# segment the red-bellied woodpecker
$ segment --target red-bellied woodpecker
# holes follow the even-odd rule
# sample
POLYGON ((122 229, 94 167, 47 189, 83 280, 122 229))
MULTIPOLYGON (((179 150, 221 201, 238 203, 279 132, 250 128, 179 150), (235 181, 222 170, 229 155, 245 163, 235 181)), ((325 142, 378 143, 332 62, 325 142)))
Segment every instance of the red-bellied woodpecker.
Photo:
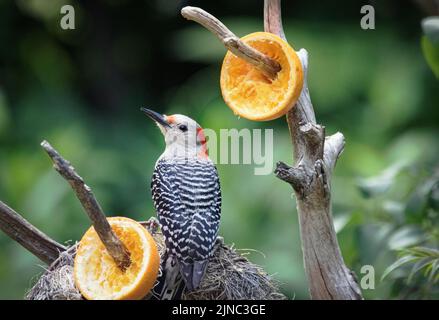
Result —
POLYGON ((192 119, 183 115, 176 115, 166 116, 142 107, 143 112, 156 122, 164 136, 166 144, 165 150, 156 163, 151 185, 152 197, 166 245, 166 252, 162 260, 162 267, 163 277, 159 296, 163 299, 175 298, 175 290, 178 290, 178 283, 182 277, 188 291, 192 291, 198 287, 205 273, 209 259, 212 255, 218 231, 221 211, 221 195, 219 177, 215 166, 208 156, 205 137, 202 128, 192 119))

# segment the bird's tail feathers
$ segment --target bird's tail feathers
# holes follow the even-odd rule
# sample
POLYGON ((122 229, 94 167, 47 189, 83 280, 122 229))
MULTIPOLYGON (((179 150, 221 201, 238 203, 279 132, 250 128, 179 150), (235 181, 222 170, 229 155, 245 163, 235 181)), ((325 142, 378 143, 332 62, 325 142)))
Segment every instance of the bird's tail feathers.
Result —
POLYGON ((193 263, 188 263, 180 262, 180 271, 183 278, 186 284, 187 291, 192 291, 197 288, 198 288, 203 278, 207 268, 208 260, 203 260, 201 261, 193 261, 193 263))

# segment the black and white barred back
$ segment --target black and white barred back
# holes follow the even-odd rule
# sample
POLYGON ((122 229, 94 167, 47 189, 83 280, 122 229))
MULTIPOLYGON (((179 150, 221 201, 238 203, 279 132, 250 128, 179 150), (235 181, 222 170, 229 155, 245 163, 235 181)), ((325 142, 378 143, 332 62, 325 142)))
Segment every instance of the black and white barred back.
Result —
POLYGON ((215 165, 209 160, 202 160, 198 159, 188 160, 160 159, 156 165, 151 184, 152 196, 166 245, 166 256, 161 267, 166 274, 166 282, 172 287, 172 282, 176 282, 180 273, 186 285, 187 289, 191 291, 199 285, 203 277, 217 237, 221 211, 221 195, 219 178, 215 165))

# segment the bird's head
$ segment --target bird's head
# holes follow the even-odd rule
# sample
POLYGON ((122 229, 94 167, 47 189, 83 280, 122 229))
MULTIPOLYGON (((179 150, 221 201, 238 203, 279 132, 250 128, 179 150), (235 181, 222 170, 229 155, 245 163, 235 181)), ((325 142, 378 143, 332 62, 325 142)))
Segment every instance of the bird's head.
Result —
POLYGON ((179 114, 169 115, 169 116, 161 114, 146 108, 142 108, 141 110, 158 125, 165 139, 166 147, 164 156, 169 157, 176 157, 208 159, 207 148, 207 142, 202 128, 196 121, 184 115, 179 114))

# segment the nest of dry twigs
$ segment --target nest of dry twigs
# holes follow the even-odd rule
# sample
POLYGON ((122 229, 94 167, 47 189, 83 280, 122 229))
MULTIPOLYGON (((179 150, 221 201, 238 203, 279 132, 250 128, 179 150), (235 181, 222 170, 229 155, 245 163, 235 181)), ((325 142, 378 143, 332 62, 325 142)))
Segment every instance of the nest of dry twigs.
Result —
MULTIPOLYGON (((199 288, 195 291, 183 294, 183 299, 192 300, 240 300, 245 299, 264 300, 287 299, 279 290, 278 283, 259 266, 252 263, 232 246, 228 246, 223 243, 222 238, 217 238, 214 255, 210 261, 204 278, 199 288)), ((77 245, 73 245, 66 251, 60 254, 59 258, 41 275, 35 284, 28 292, 25 298, 31 300, 79 300, 83 298, 73 282, 73 263, 77 245)), ((147 229, 151 232, 158 245, 161 256, 165 247, 161 232, 156 228, 151 228, 149 224, 146 224, 147 229)))

